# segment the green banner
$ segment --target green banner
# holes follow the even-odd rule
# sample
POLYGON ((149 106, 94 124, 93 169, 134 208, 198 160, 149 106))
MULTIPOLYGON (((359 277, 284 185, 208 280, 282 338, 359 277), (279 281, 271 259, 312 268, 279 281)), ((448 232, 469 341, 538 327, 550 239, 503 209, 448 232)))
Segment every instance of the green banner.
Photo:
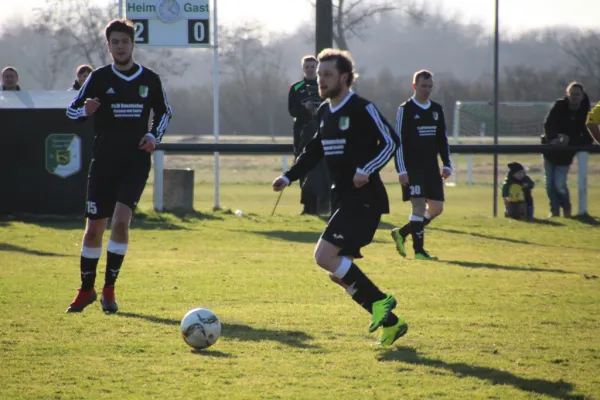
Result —
POLYGON ((45 163, 47 171, 60 177, 65 178, 75 174, 81 170, 81 139, 75 134, 50 134, 46 139, 45 145, 46 153, 45 163))

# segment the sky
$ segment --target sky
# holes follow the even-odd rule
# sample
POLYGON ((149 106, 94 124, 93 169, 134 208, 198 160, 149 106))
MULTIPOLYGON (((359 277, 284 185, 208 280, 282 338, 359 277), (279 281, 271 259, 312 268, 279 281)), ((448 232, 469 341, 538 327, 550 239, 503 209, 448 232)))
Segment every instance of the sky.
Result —
MULTIPOLYGON (((500 8, 499 14, 501 29, 514 34, 530 29, 556 25, 561 25, 585 28, 598 28, 600 24, 600 0, 499 0, 500 8)), ((278 32, 290 32, 303 23, 314 20, 314 12, 309 0, 218 0, 218 10, 220 24, 235 24, 246 19, 251 19, 262 23, 267 30, 278 32)), ((494 21, 494 0, 427 0, 426 4, 440 7, 453 13, 459 13, 464 21, 480 23, 491 31, 494 21)), ((11 3, 10 12, 4 9, 0 16, 0 26, 17 14, 26 19, 31 15, 31 8, 45 5, 45 0, 19 0, 11 3)), ((108 0, 92 0, 99 4, 108 0)))

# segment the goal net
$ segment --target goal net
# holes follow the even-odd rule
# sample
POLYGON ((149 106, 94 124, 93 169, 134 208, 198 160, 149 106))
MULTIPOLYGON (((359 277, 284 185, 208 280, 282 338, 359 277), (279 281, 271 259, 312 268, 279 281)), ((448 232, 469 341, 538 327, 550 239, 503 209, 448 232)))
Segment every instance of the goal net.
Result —
MULTIPOLYGON (((542 136, 544 119, 555 102, 500 102, 498 106, 498 137, 512 141, 531 141, 542 136)), ((456 101, 453 125, 453 139, 454 143, 491 140, 494 135, 494 108, 493 103, 485 101, 456 101)))

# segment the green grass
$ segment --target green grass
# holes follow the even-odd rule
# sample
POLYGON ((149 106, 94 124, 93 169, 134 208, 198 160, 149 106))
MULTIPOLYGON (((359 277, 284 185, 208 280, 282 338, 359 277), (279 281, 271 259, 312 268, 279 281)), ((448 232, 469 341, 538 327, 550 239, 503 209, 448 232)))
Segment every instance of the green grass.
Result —
MULTIPOLYGON (((227 212, 210 212, 214 195, 208 171, 200 170, 196 190, 196 213, 183 218, 150 212, 151 183, 147 189, 132 228, 130 248, 117 287, 120 313, 105 316, 96 302, 78 316, 64 313, 79 284, 78 267, 83 221, 0 221, 0 399, 429 399, 600 399, 600 278, 600 256, 598 227, 575 220, 542 220, 531 224, 491 216, 491 188, 480 186, 447 188, 447 212, 427 229, 426 246, 443 261, 427 262, 399 258, 389 236, 389 228, 407 220, 408 205, 399 201, 399 185, 388 185, 393 207, 359 265, 384 290, 394 294, 399 300, 398 310, 410 324, 409 334, 390 349, 373 345, 378 336, 367 334, 368 316, 312 262, 312 251, 325 222, 318 218, 299 216, 297 184, 285 191, 274 217, 270 216, 276 197, 268 185, 279 165, 231 176, 229 169, 220 192, 223 207, 244 210, 242 218, 227 212), (188 309, 200 306, 211 308, 223 322, 222 336, 212 348, 199 352, 190 351, 179 335, 178 323, 188 309)), ((590 214, 600 216, 600 187, 591 187, 589 195, 590 214)), ((548 209, 541 189, 535 189, 539 217, 548 209)), ((103 280, 105 257, 101 259, 98 282, 103 280)))

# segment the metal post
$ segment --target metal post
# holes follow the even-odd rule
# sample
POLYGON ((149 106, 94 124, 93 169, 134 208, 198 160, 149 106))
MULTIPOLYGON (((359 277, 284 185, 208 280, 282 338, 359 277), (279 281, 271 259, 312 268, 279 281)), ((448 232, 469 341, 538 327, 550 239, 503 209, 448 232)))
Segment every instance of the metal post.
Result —
MULTIPOLYGON (((213 0, 213 80, 213 122, 214 142, 219 144, 219 57, 218 34, 217 4, 218 0, 213 0)), ((220 195, 219 190, 220 186, 219 165, 219 152, 214 152, 214 177, 215 183, 214 206, 214 210, 220 209, 220 195)))
POLYGON ((154 207, 155 211, 159 212, 163 212, 163 195, 164 191, 163 187, 164 167, 164 151, 160 150, 153 151, 154 182, 153 199, 154 207))
MULTIPOLYGON (((499 89, 499 12, 499 0, 495 0, 495 22, 494 45, 494 97, 493 104, 494 108, 493 113, 493 123, 494 145, 498 145, 498 123, 499 89)), ((493 216, 497 218, 498 204, 498 155, 497 151, 494 151, 493 186, 493 216)))
POLYGON ((319 54, 321 50, 333 47, 333 19, 332 0, 316 0, 316 42, 315 55, 319 54))

